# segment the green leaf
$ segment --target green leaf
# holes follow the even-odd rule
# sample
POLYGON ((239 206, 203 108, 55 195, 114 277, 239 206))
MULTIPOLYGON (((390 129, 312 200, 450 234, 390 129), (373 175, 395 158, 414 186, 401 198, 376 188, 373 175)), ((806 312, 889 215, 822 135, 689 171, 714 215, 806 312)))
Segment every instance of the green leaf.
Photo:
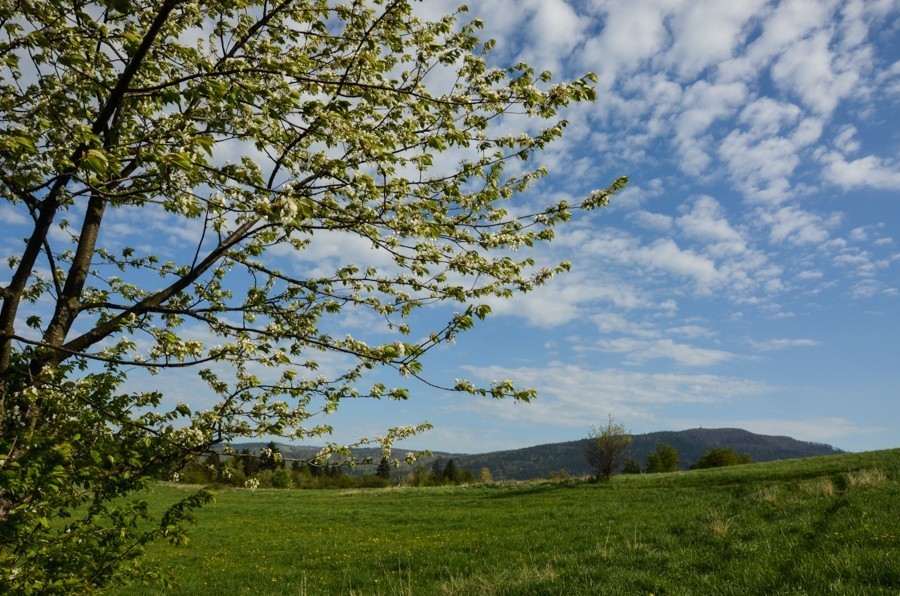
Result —
POLYGON ((24 147, 31 152, 36 152, 37 149, 32 139, 24 136, 17 135, 10 138, 11 143, 12 142, 14 148, 24 147))
POLYGON ((132 10, 131 1, 129 0, 106 0, 106 4, 115 11, 121 14, 128 14, 132 10))
POLYGON ((82 166, 98 175, 102 175, 106 173, 108 168, 108 162, 106 156, 102 151, 95 149, 90 149, 85 152, 81 162, 82 166))
POLYGON ((194 170, 194 165, 189 156, 183 153, 177 153, 173 152, 168 154, 164 157, 164 161, 186 171, 190 172, 194 170))

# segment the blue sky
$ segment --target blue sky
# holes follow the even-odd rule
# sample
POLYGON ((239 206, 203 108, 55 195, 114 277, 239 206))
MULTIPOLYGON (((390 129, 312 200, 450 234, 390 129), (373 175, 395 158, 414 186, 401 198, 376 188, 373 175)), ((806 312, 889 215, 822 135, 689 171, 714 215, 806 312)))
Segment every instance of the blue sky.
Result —
MULTIPOLYGON (((525 61, 568 78, 593 70, 599 77, 597 103, 570 110, 567 135, 540 159, 552 172, 531 194, 576 199, 624 174, 632 181, 610 206, 577 219, 540 256, 547 261, 570 259, 574 269, 543 289, 494 307, 495 317, 425 363, 436 377, 469 376, 482 381, 507 377, 538 389, 541 397, 529 405, 445 396, 422 388, 408 404, 360 407, 365 416, 427 418, 437 428, 409 444, 452 451, 483 451, 575 439, 611 414, 635 432, 726 426, 832 444, 853 451, 900 446, 900 283, 900 153, 900 17, 896 1, 627 0, 623 1, 487 0, 471 4, 472 14, 485 20, 485 33, 498 40, 497 62, 525 61)), ((449 10, 453 3, 427 2, 434 15, 449 10)))
MULTIPOLYGON (((479 0, 468 15, 485 21, 484 35, 498 40, 492 62, 505 66, 523 60, 564 80, 597 73, 598 101, 569 109, 567 135, 528 165, 548 167, 550 175, 511 205, 522 213, 562 198, 574 203, 625 174, 632 182, 607 208, 580 215, 557 231, 556 240, 531 254, 541 265, 572 261, 572 271, 533 293, 490 303, 495 314, 451 345, 432 351, 424 361, 427 377, 447 386, 460 377, 483 383, 507 378, 540 391, 532 404, 470 398, 411 383, 409 401, 352 401, 326 421, 334 427, 333 442, 348 443, 392 426, 430 422, 436 428, 400 446, 472 453, 577 439, 612 415, 635 433, 703 427, 740 427, 757 433, 787 435, 856 451, 900 446, 900 209, 900 125, 900 4, 895 0, 818 1, 624 0, 479 0)), ((111 216, 110 235, 142 238, 139 249, 177 257, 196 246, 197 230, 160 212, 124 211, 111 216)), ((323 273, 348 262, 389 265, 362 240, 323 234, 301 255, 275 254, 323 273)), ((170 371, 150 379, 135 374, 131 387, 161 389, 171 402, 185 401, 201 410, 209 397, 202 383, 188 372, 170 371)), ((0 205, 2 257, 16 253, 25 216, 0 205)), ((334 332, 376 337, 378 322, 363 313, 350 313, 341 318, 334 332)), ((441 327, 455 306, 429 307, 415 316, 415 334, 441 327)), ((457 2, 427 0, 417 10, 435 18, 453 11, 457 2)), ((322 372, 341 370, 342 357, 322 357, 322 372)), ((538 124, 519 121, 508 124, 533 129, 538 124)), ((185 330, 203 339, 204 329, 185 330)))

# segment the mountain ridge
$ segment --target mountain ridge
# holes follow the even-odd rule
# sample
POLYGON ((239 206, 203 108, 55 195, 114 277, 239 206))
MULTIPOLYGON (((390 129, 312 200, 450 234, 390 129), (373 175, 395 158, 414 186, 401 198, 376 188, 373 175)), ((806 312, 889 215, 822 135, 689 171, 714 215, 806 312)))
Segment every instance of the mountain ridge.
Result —
MULTIPOLYGON (((658 431, 650 433, 632 435, 633 441, 623 460, 633 458, 642 468, 646 463, 647 457, 656 447, 656 443, 667 443, 678 451, 680 458, 679 467, 684 470, 701 458, 707 451, 716 447, 731 448, 739 453, 751 456, 753 461, 760 462, 837 454, 844 451, 827 444, 802 441, 787 436, 758 434, 736 428, 724 428, 712 429, 697 428, 678 431, 658 431)), ((462 468, 478 469, 488 467, 496 479, 521 480, 547 476, 553 473, 564 471, 573 476, 583 476, 591 473, 583 455, 588 439, 541 445, 514 450, 462 456, 455 460, 457 465, 462 468)))
MULTIPOLYGON (((661 441, 672 446, 679 452, 681 469, 686 469, 711 449, 718 447, 730 448, 739 453, 748 455, 758 462, 838 454, 845 451, 827 444, 802 441, 787 436, 758 434, 738 428, 705 429, 701 427, 679 431, 660 431, 632 435, 633 441, 625 460, 632 458, 642 467, 646 464, 647 457, 661 441)), ((547 477, 551 474, 564 472, 572 476, 583 476, 591 473, 583 454, 588 438, 570 441, 544 444, 522 448, 477 454, 434 452, 418 460, 426 466, 437 458, 452 459, 458 468, 472 470, 476 473, 482 468, 488 468, 495 480, 524 480, 547 477)), ((320 447, 276 444, 286 458, 311 458, 320 447)), ((248 449, 255 453, 269 443, 263 442, 233 444, 234 450, 248 449)), ((352 450, 357 457, 372 457, 377 460, 380 452, 377 447, 352 450)), ((414 450, 393 449, 393 457, 401 459, 414 450)), ((369 466, 360 466, 360 471, 368 471, 369 466)))

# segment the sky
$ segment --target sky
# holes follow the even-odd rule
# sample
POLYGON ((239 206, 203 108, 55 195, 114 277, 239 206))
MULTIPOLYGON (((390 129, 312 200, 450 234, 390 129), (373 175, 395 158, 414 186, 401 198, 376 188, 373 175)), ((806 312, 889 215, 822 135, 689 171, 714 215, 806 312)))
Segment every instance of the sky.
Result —
MULTIPOLYGON (((509 378, 540 393, 530 404, 458 395, 411 382, 409 401, 349 401, 327 421, 335 428, 330 440, 346 444, 394 426, 430 422, 435 428, 397 446, 460 453, 476 453, 580 439, 611 415, 633 432, 729 427, 823 443, 853 451, 900 447, 900 123, 900 3, 896 0, 742 0, 481 0, 471 3, 469 17, 484 20, 484 36, 498 40, 491 62, 498 66, 524 61, 562 81, 596 72, 598 101, 570 108, 566 134, 528 165, 546 167, 550 174, 526 194, 513 200, 513 209, 565 199, 574 203, 626 174, 631 182, 608 207, 582 214, 556 229, 556 239, 529 254, 543 265, 569 260, 573 269, 539 290, 504 301, 489 301, 494 314, 450 345, 431 351, 423 361, 427 378, 447 386, 460 377, 483 383, 509 378)), ((191 230, 141 213, 123 213, 113 223, 113 233, 148 235, 147 245, 163 251, 196 243, 191 230)), ((303 258, 328 270, 351 258, 376 258, 361 239, 318 237, 303 258)), ((133 387, 160 389, 171 399, 203 406, 203 384, 187 372, 171 372, 133 381, 133 387)), ((428 309, 416 316, 417 329, 439 329, 455 306, 428 309)), ((427 0, 416 9, 424 16, 438 17, 453 11, 458 2, 427 0)), ((350 313, 335 330, 363 334, 373 321, 350 313)), ((27 220, 0 205, 0 221, 8 232, 27 220)), ((9 254, 21 235, 3 233, 2 248, 9 254)), ((324 357, 322 368, 340 370, 340 357, 324 357)))
MULTIPOLYGON (((493 303, 494 317, 424 364, 439 377, 466 376, 482 382, 509 377, 540 392, 531 404, 470 399, 422 390, 392 412, 427 418, 436 428, 407 444, 454 452, 481 452, 577 439, 612 415, 634 433, 693 428, 739 427, 761 434, 786 435, 855 451, 900 447, 900 93, 900 3, 895 1, 749 0, 738 2, 711 0, 485 0, 470 4, 471 15, 485 21, 485 35, 496 39, 498 63, 522 61, 566 79, 593 72, 599 76, 597 102, 569 110, 567 135, 537 160, 552 173, 531 192, 574 201, 626 174, 631 184, 606 207, 557 230, 557 240, 540 252, 547 261, 570 259, 574 268, 544 288, 504 303, 493 303)), ((436 16, 455 4, 429 1, 427 10, 436 16)))

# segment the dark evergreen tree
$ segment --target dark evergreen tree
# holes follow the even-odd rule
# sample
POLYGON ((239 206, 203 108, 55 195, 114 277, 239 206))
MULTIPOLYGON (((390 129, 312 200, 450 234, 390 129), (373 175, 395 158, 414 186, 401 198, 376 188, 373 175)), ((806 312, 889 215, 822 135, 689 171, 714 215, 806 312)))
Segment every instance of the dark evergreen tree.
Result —
POLYGON ((445 483, 458 483, 459 477, 459 472, 452 458, 447 461, 442 474, 442 478, 445 483))
POLYGON ((432 463, 430 470, 430 479, 432 483, 437 484, 442 483, 445 467, 446 469, 446 460, 442 457, 437 457, 432 463))
POLYGON ((376 476, 387 480, 391 480, 391 468, 390 463, 387 457, 382 457, 376 471, 376 476))
POLYGON ((241 462, 241 467, 245 476, 250 478, 260 471, 260 463, 259 458, 254 455, 248 448, 242 448, 238 454, 241 462))
POLYGON ((259 466, 259 470, 276 470, 284 467, 284 461, 279 448, 275 442, 271 441, 261 451, 259 466))

